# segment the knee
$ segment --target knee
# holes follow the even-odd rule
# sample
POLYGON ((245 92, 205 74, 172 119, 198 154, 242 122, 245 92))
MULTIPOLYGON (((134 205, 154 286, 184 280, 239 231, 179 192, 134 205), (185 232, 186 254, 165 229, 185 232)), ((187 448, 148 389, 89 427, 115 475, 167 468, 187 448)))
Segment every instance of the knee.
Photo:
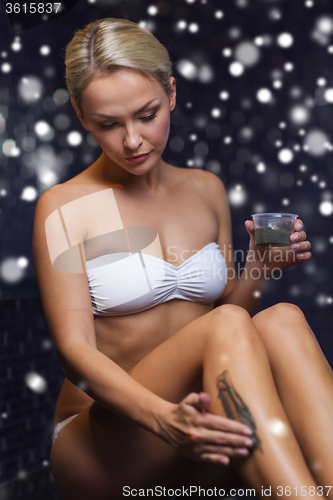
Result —
POLYGON ((315 338, 307 323, 304 315, 301 309, 296 305, 289 303, 279 303, 257 314, 253 319, 256 326, 262 338, 267 340, 269 342, 275 341, 286 346, 291 342, 295 343, 295 342, 299 343, 301 349, 308 341, 313 342, 315 338))
POLYGON ((290 303, 281 302, 272 306, 268 309, 275 318, 280 317, 284 321, 297 321, 300 319, 304 319, 304 315, 301 309, 297 305, 290 303))
POLYGON ((242 307, 232 304, 225 304, 220 306, 219 306, 212 310, 211 313, 214 317, 214 319, 228 321, 234 321, 238 322, 243 321, 247 321, 251 319, 249 313, 242 307))
POLYGON ((217 307, 211 311, 211 325, 209 338, 214 342, 221 342, 226 343, 231 342, 234 348, 238 348, 254 344, 260 342, 260 338, 255 328, 250 315, 245 309, 239 306, 231 304, 227 304, 217 307))
POLYGON ((285 331, 285 327, 289 327, 287 326, 290 325, 296 326, 300 321, 304 321, 304 315, 299 307, 295 305, 290 303, 286 303, 282 302, 272 306, 260 312, 253 317, 254 324, 264 333, 264 332, 268 333, 276 329, 280 329, 281 331, 285 331))

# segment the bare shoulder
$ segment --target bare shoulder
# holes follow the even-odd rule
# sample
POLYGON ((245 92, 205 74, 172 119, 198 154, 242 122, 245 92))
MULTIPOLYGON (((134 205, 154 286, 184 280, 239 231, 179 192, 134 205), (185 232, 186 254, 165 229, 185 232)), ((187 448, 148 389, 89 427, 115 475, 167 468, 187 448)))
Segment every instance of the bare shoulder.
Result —
POLYGON ((61 207, 65 202, 65 197, 62 188, 56 185, 43 192, 40 196, 38 200, 36 205, 34 218, 33 239, 33 249, 35 246, 35 244, 43 234, 45 230, 45 224, 46 220, 50 215, 61 207))
MULTIPOLYGON (((41 194, 36 205, 33 229, 32 247, 34 256, 43 254, 44 257, 48 254, 46 244, 46 236, 52 234, 56 235, 60 215, 61 209, 72 201, 85 195, 87 190, 81 188, 77 185, 65 182, 54 186, 50 188, 41 194), (49 220, 49 225, 48 232, 45 230, 49 220)), ((80 228, 83 235, 85 228, 80 228)))
POLYGON ((187 182, 190 182, 204 200, 215 210, 216 210, 220 207, 228 205, 227 193, 223 182, 217 175, 211 172, 205 170, 197 169, 180 169, 184 171, 183 175, 187 178, 187 182))
POLYGON ((52 187, 42 193, 39 198, 36 207, 36 212, 45 212, 52 211, 58 208, 66 202, 68 194, 61 183, 52 187))
POLYGON ((39 198, 37 204, 39 208, 43 207, 45 209, 49 207, 54 210, 69 202, 86 195, 90 191, 84 185, 80 184, 75 184, 68 182, 64 182, 64 183, 53 186, 42 193, 39 198))
POLYGON ((198 178, 199 182, 201 182, 206 185, 204 187, 215 191, 225 192, 225 188, 222 180, 215 174, 211 172, 204 170, 199 169, 195 169, 195 172, 198 178))
POLYGON ((40 196, 37 203, 35 216, 42 214, 47 217, 47 215, 58 209, 64 205, 72 201, 82 197, 92 192, 92 187, 81 183, 71 182, 72 180, 56 185, 43 192, 40 196))

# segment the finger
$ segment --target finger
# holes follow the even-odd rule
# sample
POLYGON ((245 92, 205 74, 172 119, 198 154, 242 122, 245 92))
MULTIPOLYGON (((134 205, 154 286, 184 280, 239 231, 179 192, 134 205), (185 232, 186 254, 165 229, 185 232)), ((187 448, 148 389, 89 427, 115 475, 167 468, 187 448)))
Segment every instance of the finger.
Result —
POLYGON ((187 396, 183 400, 184 403, 192 406, 198 410, 201 411, 205 411, 208 407, 210 403, 210 397, 207 393, 203 392, 199 392, 201 393, 191 393, 187 396))
POLYGON ((297 219, 294 225, 295 232, 296 231, 301 231, 303 227, 303 223, 302 220, 298 219, 297 219))
POLYGON ((304 252, 306 253, 301 252, 297 252, 296 254, 296 258, 301 261, 306 261, 312 258, 312 253, 310 252, 304 252))
POLYGON ((199 394, 199 402, 200 408, 205 410, 209 407, 211 400, 209 394, 201 391, 199 394))
POLYGON ((209 446, 226 446, 235 448, 240 447, 244 447, 253 448, 253 440, 249 437, 244 437, 237 434, 233 434, 225 432, 221 433, 222 432, 210 431, 203 428, 197 435, 196 442, 202 444, 209 446))
POLYGON ((251 428, 234 420, 219 416, 208 413, 203 414, 205 415, 200 416, 197 420, 198 425, 202 425, 204 427, 208 429, 212 429, 220 431, 224 431, 230 433, 240 434, 244 434, 250 437, 253 433, 251 428))
POLYGON ((297 232, 293 233, 290 237, 290 240, 293 242, 305 241, 307 237, 305 231, 299 231, 301 232, 297 232))
POLYGON ((245 224, 246 229, 251 236, 254 232, 254 222, 251 220, 247 220, 246 219, 245 224))
POLYGON ((211 453, 205 453, 201 455, 200 456, 200 461, 205 462, 221 464, 225 465, 229 465, 230 461, 230 459, 228 456, 224 455, 217 454, 211 453))
POLYGON ((217 454, 226 455, 229 457, 243 456, 247 456, 250 454, 250 450, 246 448, 242 448, 222 447, 218 447, 214 446, 216 447, 207 447, 201 452, 207 454, 205 453, 217 454))
POLYGON ((302 252, 310 250, 311 246, 311 244, 309 241, 306 241, 298 243, 294 243, 291 245, 291 249, 295 250, 302 251, 302 252))
POLYGON ((254 222, 251 220, 246 220, 245 223, 246 228, 250 230, 253 230, 254 228, 254 222))

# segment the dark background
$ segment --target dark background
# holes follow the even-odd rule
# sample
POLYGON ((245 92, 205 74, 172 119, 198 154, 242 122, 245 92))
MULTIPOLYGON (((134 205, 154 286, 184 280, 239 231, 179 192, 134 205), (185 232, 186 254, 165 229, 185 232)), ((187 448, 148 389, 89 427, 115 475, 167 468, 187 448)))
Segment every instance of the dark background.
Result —
MULTIPOLYGON (((333 7, 329 0, 235 0, 224 2, 217 0, 172 1, 122 0, 81 0, 71 9, 68 3, 56 19, 28 29, 29 20, 11 18, 13 32, 5 10, 5 2, 0 2, 0 308, 2 394, 0 416, 0 483, 18 477, 27 493, 16 493, 17 498, 36 497, 36 485, 29 481, 33 470, 47 469, 55 401, 63 378, 60 366, 52 346, 42 312, 31 253, 31 237, 35 205, 39 195, 54 184, 66 181, 90 165, 101 152, 90 135, 80 125, 65 91, 64 68, 64 49, 76 29, 100 17, 120 17, 144 23, 169 50, 178 86, 177 110, 173 114, 171 136, 164 155, 165 160, 177 166, 210 170, 221 177, 227 187, 232 211, 234 248, 246 252, 248 248, 248 236, 243 223, 252 213, 281 211, 300 214, 312 244, 313 258, 286 271, 281 279, 271 280, 262 301, 262 308, 280 301, 292 302, 302 308, 329 361, 333 363, 332 319, 333 161, 331 138, 333 130, 333 7)), ((0 491, 0 498, 14 498, 11 482, 0 491)))

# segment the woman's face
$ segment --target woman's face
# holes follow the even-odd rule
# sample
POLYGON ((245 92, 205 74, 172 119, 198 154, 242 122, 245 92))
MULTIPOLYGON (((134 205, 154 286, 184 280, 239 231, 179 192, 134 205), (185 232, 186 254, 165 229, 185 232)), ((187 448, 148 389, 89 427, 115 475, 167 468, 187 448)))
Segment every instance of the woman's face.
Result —
POLYGON ((134 69, 122 68, 109 75, 104 75, 91 81, 82 94, 82 114, 75 108, 83 127, 90 132, 101 147, 107 157, 113 162, 129 172, 138 175, 151 170, 160 160, 168 139, 170 126, 170 112, 174 109, 176 100, 175 79, 171 77, 172 91, 169 97, 159 83, 153 79, 147 79, 134 69))

